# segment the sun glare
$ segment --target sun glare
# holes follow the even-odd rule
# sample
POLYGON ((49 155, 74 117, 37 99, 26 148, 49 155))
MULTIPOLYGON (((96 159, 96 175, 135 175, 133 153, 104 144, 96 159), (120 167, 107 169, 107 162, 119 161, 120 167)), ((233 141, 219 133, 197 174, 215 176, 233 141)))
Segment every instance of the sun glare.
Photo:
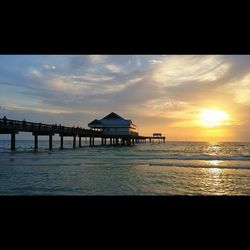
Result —
POLYGON ((218 126, 225 125, 228 119, 229 115, 223 111, 216 110, 210 109, 202 109, 199 114, 199 121, 202 126, 207 127, 213 127, 218 126))

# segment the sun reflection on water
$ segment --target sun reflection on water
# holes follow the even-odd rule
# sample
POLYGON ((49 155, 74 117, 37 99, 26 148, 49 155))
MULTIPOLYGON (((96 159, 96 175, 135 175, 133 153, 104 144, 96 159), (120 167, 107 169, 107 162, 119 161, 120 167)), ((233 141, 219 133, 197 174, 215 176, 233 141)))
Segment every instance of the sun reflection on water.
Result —
POLYGON ((207 154, 214 156, 219 156, 222 152, 222 145, 219 144, 221 143, 213 142, 209 142, 208 145, 209 146, 205 149, 207 154))
POLYGON ((211 192, 215 195, 223 194, 225 193, 225 189, 223 179, 222 177, 224 169, 220 167, 222 166, 224 161, 218 160, 210 160, 204 162, 207 164, 207 168, 204 168, 203 170, 205 174, 205 176, 203 179, 203 185, 207 188, 205 189, 210 189, 210 193, 211 192))
POLYGON ((208 160, 210 161, 206 161, 206 164, 211 167, 218 168, 223 165, 224 161, 222 160, 208 160))
POLYGON ((224 170, 220 167, 223 165, 224 161, 220 160, 208 160, 210 161, 206 161, 204 162, 208 165, 208 169, 207 169, 213 179, 217 179, 221 176, 220 175, 223 171, 224 170))

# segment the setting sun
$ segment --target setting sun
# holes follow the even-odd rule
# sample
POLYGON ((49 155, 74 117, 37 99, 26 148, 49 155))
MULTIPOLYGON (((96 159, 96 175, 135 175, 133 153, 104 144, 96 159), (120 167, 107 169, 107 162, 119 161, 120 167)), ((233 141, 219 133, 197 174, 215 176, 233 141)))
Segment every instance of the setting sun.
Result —
POLYGON ((208 127, 212 127, 224 125, 227 121, 229 116, 226 112, 218 110, 208 109, 202 109, 200 112, 199 117, 199 121, 202 126, 208 127))

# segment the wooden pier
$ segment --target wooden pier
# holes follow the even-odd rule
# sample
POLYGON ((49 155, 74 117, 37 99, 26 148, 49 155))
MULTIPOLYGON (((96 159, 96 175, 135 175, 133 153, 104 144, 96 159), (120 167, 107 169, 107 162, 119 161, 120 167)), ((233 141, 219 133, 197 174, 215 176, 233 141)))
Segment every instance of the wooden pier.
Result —
POLYGON ((79 142, 79 148, 83 147, 82 146, 82 138, 89 138, 89 146, 91 147, 95 145, 95 138, 101 139, 101 145, 120 145, 133 146, 138 143, 154 142, 155 140, 161 142, 165 142, 165 136, 140 136, 136 133, 131 133, 130 135, 122 136, 124 135, 114 136, 108 136, 104 135, 102 131, 99 131, 77 127, 70 127, 59 125, 38 123, 14 120, 4 118, 0 120, 0 134, 7 134, 11 135, 11 150, 15 152, 16 136, 19 132, 30 132, 34 137, 34 149, 38 151, 38 140, 40 136, 49 136, 49 150, 52 150, 53 146, 53 136, 57 133, 60 137, 60 148, 63 149, 64 147, 64 137, 72 137, 73 148, 76 148, 76 143, 77 137, 79 142))

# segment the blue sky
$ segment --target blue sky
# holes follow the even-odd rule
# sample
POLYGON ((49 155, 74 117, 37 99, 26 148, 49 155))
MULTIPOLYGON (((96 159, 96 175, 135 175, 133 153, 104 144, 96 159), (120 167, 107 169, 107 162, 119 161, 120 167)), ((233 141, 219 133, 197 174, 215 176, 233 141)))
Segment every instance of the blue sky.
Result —
POLYGON ((151 134, 156 130, 168 134, 170 139, 182 139, 195 140, 204 139, 201 129, 195 122, 197 113, 202 108, 219 108, 229 113, 231 118, 230 123, 221 127, 221 140, 250 140, 249 122, 250 88, 250 55, 120 55, 0 55, 0 116, 6 116, 13 119, 25 119, 37 122, 54 123, 61 123, 67 125, 87 127, 88 123, 96 118, 100 118, 113 111, 137 123, 142 134, 151 134))

